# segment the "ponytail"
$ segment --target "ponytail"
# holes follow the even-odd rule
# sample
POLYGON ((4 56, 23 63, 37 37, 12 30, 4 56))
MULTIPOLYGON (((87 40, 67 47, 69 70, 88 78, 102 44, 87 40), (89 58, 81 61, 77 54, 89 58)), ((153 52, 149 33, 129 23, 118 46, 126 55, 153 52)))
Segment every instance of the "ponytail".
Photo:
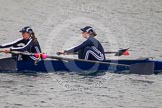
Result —
POLYGON ((37 37, 36 39, 35 33, 31 33, 31 37, 35 45, 36 44, 38 43, 37 37))
POLYGON ((96 35, 97 37, 97 33, 95 32, 91 32, 90 35, 91 36, 95 37, 96 35))

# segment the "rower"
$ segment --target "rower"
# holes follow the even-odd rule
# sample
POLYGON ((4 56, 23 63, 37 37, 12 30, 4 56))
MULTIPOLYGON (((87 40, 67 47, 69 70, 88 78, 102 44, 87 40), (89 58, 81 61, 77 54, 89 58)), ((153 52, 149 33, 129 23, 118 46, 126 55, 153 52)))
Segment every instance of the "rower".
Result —
MULTIPOLYGON (((31 28, 32 27, 27 26, 23 28, 21 29, 23 30, 18 31, 22 33, 22 38, 16 40, 12 42, 0 45, 0 48, 7 48, 2 52, 9 53, 11 51, 18 51, 30 53, 41 53, 41 49, 38 41, 36 37, 35 38, 35 34, 31 28), (23 46, 20 46, 20 44, 22 45, 23 43, 23 46)), ((19 60, 21 59, 24 60, 37 60, 39 59, 33 56, 28 56, 22 55, 20 58, 20 55, 15 57, 19 60)))
POLYGON ((66 54, 78 52, 78 57, 79 59, 92 60, 102 61, 105 60, 105 56, 103 47, 99 41, 95 38, 93 38, 97 35, 93 28, 91 26, 87 26, 83 28, 81 28, 83 38, 86 38, 86 41, 85 41, 81 44, 73 48, 66 50, 58 52, 60 54, 66 54))

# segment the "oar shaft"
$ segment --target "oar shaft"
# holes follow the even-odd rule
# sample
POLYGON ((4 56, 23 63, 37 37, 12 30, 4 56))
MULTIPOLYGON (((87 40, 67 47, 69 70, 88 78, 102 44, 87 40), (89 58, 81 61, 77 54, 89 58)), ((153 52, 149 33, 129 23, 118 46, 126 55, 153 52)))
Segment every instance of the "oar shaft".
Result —
MULTIPOLYGON (((128 51, 129 48, 125 49, 123 49, 116 51, 107 51, 103 53, 106 54, 114 54, 115 52, 115 56, 120 56, 125 55, 127 54, 123 54, 127 51, 128 51)), ((71 52, 73 53, 68 53, 68 55, 74 55, 79 53, 77 52, 71 52)), ((60 52, 55 53, 58 55, 65 54, 61 52, 60 52)), ((129 55, 128 53, 127 55, 129 55)))
POLYGON ((37 57, 38 56, 43 59, 49 58, 54 59, 61 60, 74 61, 87 62, 101 64, 111 65, 122 66, 130 67, 130 65, 121 64, 108 62, 100 61, 89 60, 81 59, 70 58, 55 56, 53 56, 45 54, 30 53, 16 51, 12 51, 9 53, 14 54, 23 55, 32 56, 36 56, 37 57))
POLYGON ((74 61, 88 62, 92 63, 103 64, 110 65, 123 66, 129 67, 130 65, 121 64, 115 63, 106 62, 102 61, 98 61, 90 60, 80 59, 68 58, 56 56, 51 56, 47 55, 47 58, 56 59, 61 60, 74 61))
POLYGON ((103 52, 106 54, 116 53, 118 52, 103 52))
POLYGON ((12 51, 9 53, 14 54, 21 55, 34 56, 37 54, 35 53, 29 53, 16 51, 12 51))
MULTIPOLYGON (((111 54, 116 53, 118 52, 107 52, 109 51, 103 53, 107 54, 111 54)), ((77 52, 73 52, 75 53, 70 53, 67 55, 74 55, 79 53, 77 52)), ((58 52, 55 54, 60 55, 63 53, 58 52)))

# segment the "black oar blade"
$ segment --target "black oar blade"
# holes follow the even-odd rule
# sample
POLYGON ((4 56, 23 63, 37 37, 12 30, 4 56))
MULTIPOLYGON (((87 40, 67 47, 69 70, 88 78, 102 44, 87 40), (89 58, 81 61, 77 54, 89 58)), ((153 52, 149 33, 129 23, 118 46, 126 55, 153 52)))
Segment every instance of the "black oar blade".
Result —
POLYGON ((139 63, 130 65, 130 73, 137 74, 145 75, 149 75, 154 74, 154 63, 152 62, 149 62, 145 63, 139 63))
POLYGON ((128 55, 129 55, 128 50, 129 48, 125 49, 122 49, 118 51, 115 55, 115 56, 128 55))

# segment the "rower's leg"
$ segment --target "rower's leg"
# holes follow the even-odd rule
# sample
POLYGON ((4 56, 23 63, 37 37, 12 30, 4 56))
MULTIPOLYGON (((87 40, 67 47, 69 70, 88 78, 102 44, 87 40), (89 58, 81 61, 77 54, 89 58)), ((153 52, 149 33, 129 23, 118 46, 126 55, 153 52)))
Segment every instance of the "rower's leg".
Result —
POLYGON ((92 48, 94 47, 86 47, 84 50, 84 54, 83 52, 84 59, 89 60, 94 60, 103 61, 104 59, 104 55, 97 49, 92 48))
POLYGON ((10 55, 13 56, 11 57, 17 60, 19 56, 19 55, 14 54, 10 55))
POLYGON ((80 59, 84 59, 83 50, 79 50, 78 53, 78 58, 80 59))
MULTIPOLYGON (((22 55, 12 54, 12 58, 15 58, 13 59, 20 61, 18 60, 22 60, 22 55)), ((21 47, 23 46, 16 45, 13 46, 14 48, 21 47)))

